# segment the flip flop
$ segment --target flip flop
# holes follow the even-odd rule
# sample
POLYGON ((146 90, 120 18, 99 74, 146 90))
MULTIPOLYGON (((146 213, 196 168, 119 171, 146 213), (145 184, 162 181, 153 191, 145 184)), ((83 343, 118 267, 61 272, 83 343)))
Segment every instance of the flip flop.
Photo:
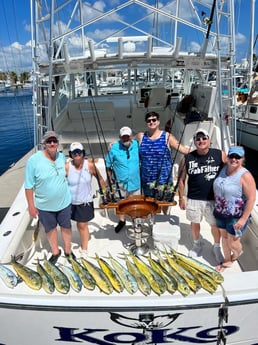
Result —
POLYGON ((236 256, 233 251, 233 254, 231 255, 231 259, 233 263, 235 261, 238 260, 239 257, 243 254, 243 250, 241 250, 241 252, 237 255, 236 256))
POLYGON ((233 262, 232 264, 232 262, 228 263, 230 262, 227 263, 223 263, 217 266, 216 269, 218 272, 222 272, 226 269, 232 267, 233 262))

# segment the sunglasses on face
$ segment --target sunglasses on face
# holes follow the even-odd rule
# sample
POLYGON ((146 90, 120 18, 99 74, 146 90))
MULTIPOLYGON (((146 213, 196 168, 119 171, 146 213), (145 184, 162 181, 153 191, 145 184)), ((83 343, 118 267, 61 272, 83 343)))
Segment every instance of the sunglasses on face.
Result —
POLYGON ((82 150, 78 149, 76 149, 70 153, 74 156, 77 155, 81 155, 82 154, 82 150))
POLYGON ((157 120, 157 118, 149 118, 151 119, 147 119, 146 122, 149 123, 153 122, 154 124, 157 120))
POLYGON ((240 160, 242 157, 237 154, 231 153, 233 154, 228 155, 229 158, 232 159, 240 160))
POLYGON ((196 142, 200 141, 204 141, 208 140, 208 136, 201 136, 196 138, 195 137, 195 141, 198 141, 196 142))
POLYGON ((58 140, 56 139, 48 139, 47 141, 46 139, 46 144, 49 144, 54 143, 54 144, 58 143, 58 140))

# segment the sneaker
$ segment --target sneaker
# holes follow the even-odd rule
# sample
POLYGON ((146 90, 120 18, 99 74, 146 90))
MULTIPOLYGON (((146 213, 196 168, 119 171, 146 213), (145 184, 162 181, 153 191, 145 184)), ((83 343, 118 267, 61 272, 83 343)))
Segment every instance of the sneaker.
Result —
POLYGON ((65 253, 65 256, 69 262, 69 258, 70 259, 76 260, 76 257, 73 252, 69 252, 71 253, 65 253))
POLYGON ((58 259, 61 255, 61 250, 59 250, 59 253, 55 255, 53 253, 49 260, 49 262, 53 264, 54 265, 55 265, 58 259))
POLYGON ((201 244, 199 243, 194 243, 192 249, 189 251, 188 256, 193 258, 198 257, 201 251, 201 244))
POLYGON ((79 253, 80 257, 85 258, 89 257, 88 256, 88 252, 87 249, 82 249, 80 246, 79 251, 79 253))
POLYGON ((121 229, 125 226, 126 222, 124 221, 119 221, 118 225, 115 227, 115 232, 117 233, 121 231, 119 230, 123 230, 121 229))
POLYGON ((220 264, 224 262, 224 257, 221 251, 221 248, 217 246, 213 246, 213 252, 215 256, 217 264, 220 264))

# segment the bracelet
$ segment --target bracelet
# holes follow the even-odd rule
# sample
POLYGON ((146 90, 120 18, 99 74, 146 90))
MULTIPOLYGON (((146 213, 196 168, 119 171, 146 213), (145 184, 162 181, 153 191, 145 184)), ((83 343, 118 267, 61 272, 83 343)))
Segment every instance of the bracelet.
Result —
POLYGON ((184 197, 179 197, 179 201, 185 200, 184 199, 184 197))

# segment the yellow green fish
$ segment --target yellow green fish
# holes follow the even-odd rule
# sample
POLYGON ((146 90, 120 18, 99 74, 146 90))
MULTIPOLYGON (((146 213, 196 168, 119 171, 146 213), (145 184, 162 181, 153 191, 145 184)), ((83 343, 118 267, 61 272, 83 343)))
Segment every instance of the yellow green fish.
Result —
POLYGON ((15 261, 15 259, 12 255, 11 259, 11 263, 18 276, 22 279, 27 286, 34 290, 40 290, 42 286, 42 281, 41 277, 38 272, 35 271, 30 268, 23 265, 15 261))
POLYGON ((70 288, 70 284, 69 280, 65 274, 55 265, 53 265, 50 261, 45 258, 43 262, 44 267, 48 274, 50 275, 54 282, 55 287, 57 291, 63 294, 67 294, 69 292, 70 288))
POLYGON ((98 267, 92 263, 90 261, 83 258, 81 258, 81 261, 84 266, 88 271, 95 281, 96 285, 98 286, 100 290, 109 295, 110 294, 113 292, 113 287, 105 273, 98 267))
POLYGON ((95 258, 103 272, 104 272, 110 281, 114 289, 118 292, 122 292, 124 288, 123 284, 117 274, 112 268, 105 260, 101 258, 96 254, 95 258))

